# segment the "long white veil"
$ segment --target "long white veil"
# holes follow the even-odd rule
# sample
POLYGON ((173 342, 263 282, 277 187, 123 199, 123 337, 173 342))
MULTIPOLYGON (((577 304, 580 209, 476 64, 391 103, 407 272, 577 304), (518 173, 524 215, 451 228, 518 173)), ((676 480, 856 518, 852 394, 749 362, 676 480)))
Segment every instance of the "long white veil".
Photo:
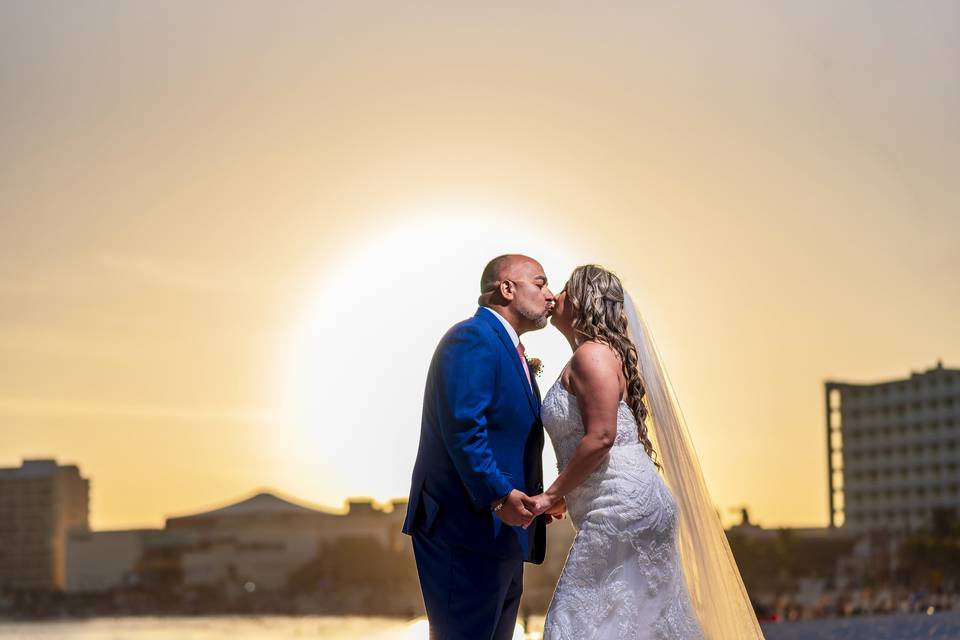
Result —
POLYGON ((698 460, 676 397, 651 335, 629 295, 625 294, 624 308, 629 322, 630 336, 637 350, 640 370, 650 411, 648 418, 649 434, 664 468, 665 481, 676 499, 680 512, 678 540, 682 566, 689 591, 707 640, 762 640, 763 636, 718 515, 715 511, 704 481, 698 460))

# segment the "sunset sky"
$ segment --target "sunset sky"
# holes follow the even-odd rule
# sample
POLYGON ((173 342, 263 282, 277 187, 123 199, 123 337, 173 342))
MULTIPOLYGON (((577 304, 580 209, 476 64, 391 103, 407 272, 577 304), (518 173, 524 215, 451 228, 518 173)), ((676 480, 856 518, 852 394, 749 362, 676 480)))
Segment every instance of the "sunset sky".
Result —
MULTIPOLYGON (((416 449, 424 375, 434 346, 446 327, 473 313, 482 264, 504 250, 541 258, 556 292, 577 263, 600 262, 619 272, 656 336, 693 436, 711 492, 728 525, 743 504, 763 526, 823 526, 828 520, 823 398, 825 378, 865 382, 909 375, 937 364, 960 367, 960 4, 953 2, 744 2, 704 7, 691 3, 527 3, 111 2, 24 2, 0 4, 0 466, 19 466, 22 457, 55 457, 91 478, 91 523, 96 529, 162 525, 164 517, 211 508, 266 487, 311 504, 339 508, 346 496, 405 497, 416 449)), ((560 335, 548 329, 523 337, 529 353, 544 359, 543 389, 551 384, 570 353, 560 335)))

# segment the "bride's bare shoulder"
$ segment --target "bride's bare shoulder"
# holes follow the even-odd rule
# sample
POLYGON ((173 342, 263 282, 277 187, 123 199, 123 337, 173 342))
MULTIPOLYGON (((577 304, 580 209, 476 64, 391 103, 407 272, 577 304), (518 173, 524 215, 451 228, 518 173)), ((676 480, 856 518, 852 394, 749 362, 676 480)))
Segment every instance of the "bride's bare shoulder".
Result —
POLYGON ((618 357, 615 351, 605 344, 597 342, 587 342, 578 346, 570 362, 569 388, 580 401, 582 410, 589 411, 589 407, 614 407, 622 394, 619 371, 620 367, 618 357))
POLYGON ((596 375, 607 376, 612 372, 619 371, 620 367, 619 356, 615 350, 607 344, 595 341, 589 341, 578 345, 570 361, 570 367, 575 373, 583 376, 592 377, 596 375))

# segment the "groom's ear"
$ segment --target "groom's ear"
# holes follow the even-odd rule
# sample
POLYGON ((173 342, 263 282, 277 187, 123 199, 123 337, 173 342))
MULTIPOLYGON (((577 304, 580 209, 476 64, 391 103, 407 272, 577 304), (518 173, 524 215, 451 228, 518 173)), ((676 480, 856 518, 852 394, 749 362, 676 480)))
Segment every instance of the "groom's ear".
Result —
POLYGON ((499 291, 501 296, 506 300, 513 300, 515 296, 515 287, 513 282, 508 280, 502 280, 499 285, 499 291))

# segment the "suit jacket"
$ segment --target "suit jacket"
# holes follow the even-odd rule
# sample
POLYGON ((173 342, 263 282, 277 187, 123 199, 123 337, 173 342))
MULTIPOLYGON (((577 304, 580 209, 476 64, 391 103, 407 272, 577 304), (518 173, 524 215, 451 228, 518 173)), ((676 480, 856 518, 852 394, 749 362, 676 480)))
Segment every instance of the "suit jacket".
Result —
POLYGON ((502 557, 513 555, 519 542, 522 557, 529 562, 542 563, 545 551, 545 522, 541 515, 526 529, 508 526, 492 513, 489 505, 515 488, 533 496, 543 491, 542 465, 543 427, 540 418, 540 398, 535 379, 532 375, 533 391, 511 339, 499 320, 490 312, 480 307, 474 316, 455 325, 442 338, 432 358, 425 387, 419 448, 414 470, 403 533, 433 536, 455 545, 502 557))

